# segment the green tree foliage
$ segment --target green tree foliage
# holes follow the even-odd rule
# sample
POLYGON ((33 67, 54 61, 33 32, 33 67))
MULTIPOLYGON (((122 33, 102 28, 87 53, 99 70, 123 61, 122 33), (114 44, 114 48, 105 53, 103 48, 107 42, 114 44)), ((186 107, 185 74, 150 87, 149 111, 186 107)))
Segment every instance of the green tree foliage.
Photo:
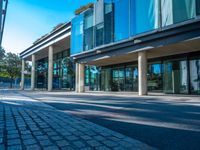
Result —
POLYGON ((5 51, 1 46, 0 49, 0 62, 2 62, 4 57, 5 57, 5 51))
POLYGON ((11 80, 10 81, 10 88, 12 88, 12 82, 14 78, 15 80, 15 78, 20 76, 21 72, 20 74, 21 70, 21 62, 20 58, 17 54, 11 53, 7 53, 5 56, 4 61, 4 65, 5 71, 8 75, 11 80))

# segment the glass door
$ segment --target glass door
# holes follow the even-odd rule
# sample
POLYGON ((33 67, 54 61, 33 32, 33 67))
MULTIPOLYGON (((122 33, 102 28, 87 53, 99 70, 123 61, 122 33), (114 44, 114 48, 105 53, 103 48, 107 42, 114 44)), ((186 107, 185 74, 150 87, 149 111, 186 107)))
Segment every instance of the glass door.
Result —
POLYGON ((200 94, 200 59, 193 59, 195 60, 190 60, 190 64, 189 62, 190 68, 190 90, 192 94, 200 94))
POLYGON ((185 60, 166 60, 168 61, 164 61, 164 92, 167 93, 173 93, 177 94, 180 93, 184 94, 188 93, 188 76, 187 61, 185 60))
POLYGON ((124 68, 121 68, 117 69, 113 69, 112 72, 112 81, 111 90, 114 91, 124 91, 125 81, 125 75, 124 68))

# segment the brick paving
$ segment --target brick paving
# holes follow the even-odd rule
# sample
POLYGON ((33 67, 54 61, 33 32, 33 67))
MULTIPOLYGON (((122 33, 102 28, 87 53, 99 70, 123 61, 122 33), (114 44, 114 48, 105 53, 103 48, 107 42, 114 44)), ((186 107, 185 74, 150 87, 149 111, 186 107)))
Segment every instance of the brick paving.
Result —
POLYGON ((38 101, 18 100, 9 100, 9 96, 1 99, 0 104, 0 150, 19 150, 23 149, 32 150, 58 150, 56 149, 69 150, 77 149, 86 150, 94 149, 101 150, 105 150, 109 149, 120 150, 126 149, 131 150, 131 149, 136 150, 148 150, 153 149, 145 144, 138 141, 130 138, 123 135, 87 121, 80 118, 75 117, 63 112, 56 110, 49 106, 38 101))

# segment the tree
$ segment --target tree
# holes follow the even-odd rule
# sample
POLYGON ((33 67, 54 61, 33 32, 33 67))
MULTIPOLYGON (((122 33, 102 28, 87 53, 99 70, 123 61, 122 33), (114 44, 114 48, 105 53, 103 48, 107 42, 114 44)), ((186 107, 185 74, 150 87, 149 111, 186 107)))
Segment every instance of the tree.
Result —
POLYGON ((14 78, 15 80, 15 78, 20 76, 21 66, 21 62, 20 57, 16 54, 12 53, 8 53, 5 55, 4 62, 5 70, 7 73, 10 79, 10 87, 11 89, 13 85, 12 84, 14 78))
POLYGON ((4 57, 5 57, 5 51, 1 46, 0 49, 0 62, 2 62, 4 57))

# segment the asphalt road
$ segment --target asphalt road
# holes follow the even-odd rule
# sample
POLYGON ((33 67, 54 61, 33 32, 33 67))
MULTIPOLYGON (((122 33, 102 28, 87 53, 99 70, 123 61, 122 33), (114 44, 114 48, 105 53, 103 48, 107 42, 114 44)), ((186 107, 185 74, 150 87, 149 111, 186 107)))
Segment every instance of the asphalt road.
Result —
POLYGON ((110 129, 121 133, 128 136, 146 143, 151 146, 156 147, 163 150, 200 150, 200 97, 195 97, 195 102, 192 97, 166 97, 168 96, 161 97, 157 96, 153 97, 141 97, 135 96, 131 97, 125 96, 82 95, 70 94, 58 94, 54 93, 48 94, 43 93, 37 94, 37 92, 31 95, 31 96, 52 106, 60 110, 65 111, 78 116, 86 119, 97 124, 104 126, 110 129))

